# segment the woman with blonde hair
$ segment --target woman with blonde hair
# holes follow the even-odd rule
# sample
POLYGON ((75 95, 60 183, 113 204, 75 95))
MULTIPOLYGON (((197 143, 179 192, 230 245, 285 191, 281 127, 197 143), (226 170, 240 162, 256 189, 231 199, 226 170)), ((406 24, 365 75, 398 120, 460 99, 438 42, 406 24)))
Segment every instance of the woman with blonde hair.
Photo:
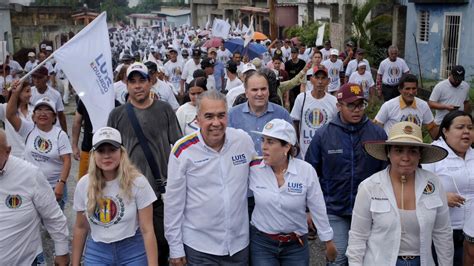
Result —
POLYGON ((152 220, 152 204, 157 198, 147 180, 130 162, 125 148, 121 145, 122 141, 119 130, 108 127, 103 127, 94 134, 92 142, 93 146, 91 154, 88 174, 79 180, 74 196, 74 209, 77 213, 73 236, 72 265, 80 265, 82 256, 84 253, 84 265, 157 265, 158 259, 157 245, 152 220))

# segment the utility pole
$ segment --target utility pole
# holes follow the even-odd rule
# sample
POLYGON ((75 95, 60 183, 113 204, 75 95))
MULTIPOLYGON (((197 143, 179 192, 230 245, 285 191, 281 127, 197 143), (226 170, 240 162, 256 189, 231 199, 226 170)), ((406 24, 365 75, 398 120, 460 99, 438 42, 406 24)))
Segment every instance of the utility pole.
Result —
POLYGON ((308 7, 308 24, 312 24, 310 23, 314 22, 314 0, 308 0, 307 9, 308 7))
POLYGON ((276 1, 278 0, 268 0, 269 4, 269 8, 270 14, 269 13, 270 27, 270 38, 272 41, 278 38, 278 26, 276 20, 276 1))

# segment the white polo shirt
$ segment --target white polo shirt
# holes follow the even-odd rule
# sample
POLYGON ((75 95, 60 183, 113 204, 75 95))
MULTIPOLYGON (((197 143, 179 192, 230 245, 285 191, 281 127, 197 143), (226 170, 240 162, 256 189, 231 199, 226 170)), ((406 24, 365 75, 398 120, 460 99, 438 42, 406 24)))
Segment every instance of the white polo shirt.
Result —
POLYGON ((313 221, 318 229, 318 235, 321 241, 330 241, 333 237, 333 231, 329 223, 327 215, 325 202, 316 171, 309 163, 292 157, 289 161, 288 168, 284 176, 285 181, 283 185, 279 187, 274 173, 271 167, 265 164, 263 160, 255 160, 251 162, 249 187, 253 192, 255 199, 255 208, 253 212, 251 222, 258 230, 269 234, 288 233, 294 232, 298 235, 303 235, 308 233, 308 228, 305 209, 308 207, 312 216, 313 221))
POLYGON ((249 245, 249 229, 247 203, 248 179, 250 162, 256 154, 252 140, 247 133, 240 129, 226 128, 225 142, 221 150, 217 152, 205 144, 200 131, 188 135, 177 141, 170 155, 168 166, 168 176, 166 192, 164 200, 164 218, 165 236, 169 244, 171 258, 185 257, 184 244, 200 252, 215 255, 232 255, 240 251, 249 245))
POLYGON ((388 134, 391 127, 395 124, 399 122, 405 121, 412 122, 416 124, 421 127, 423 125, 427 125, 433 122, 434 120, 432 113, 427 103, 423 100, 419 98, 415 97, 413 104, 411 106, 407 106, 400 95, 384 103, 381 107, 375 118, 376 121, 384 125, 384 131, 388 134))
POLYGON ((64 255, 69 252, 68 241, 69 232, 67 226, 66 218, 58 205, 53 192, 45 177, 39 169, 31 164, 23 160, 13 156, 9 156, 4 168, 5 172, 0 178, 0 261, 2 265, 31 265, 36 256, 42 252, 42 247, 40 230, 41 222, 49 233, 54 242, 55 252, 56 255, 64 255))
MULTIPOLYGON (((464 81, 457 87, 452 86, 448 79, 447 79, 440 82, 434 87, 430 96, 429 101, 457 106, 459 106, 459 110, 464 110, 464 102, 469 100, 469 90, 470 88, 468 83, 464 81)), ((449 110, 435 110, 435 124, 440 125, 445 115, 449 113, 449 110)))

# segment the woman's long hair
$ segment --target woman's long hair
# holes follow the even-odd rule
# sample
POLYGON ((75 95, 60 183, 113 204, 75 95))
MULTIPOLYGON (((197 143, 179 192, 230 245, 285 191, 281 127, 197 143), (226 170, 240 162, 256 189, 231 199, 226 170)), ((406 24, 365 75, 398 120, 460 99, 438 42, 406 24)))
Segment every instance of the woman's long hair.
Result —
MULTIPOLYGON (((103 195, 102 192, 106 184, 106 182, 103 176, 101 168, 98 168, 95 162, 95 152, 91 150, 91 153, 88 172, 89 176, 89 184, 87 190, 87 196, 88 200, 87 207, 87 213, 92 216, 95 212, 98 201, 102 198, 103 195)), ((135 178, 142 175, 138 169, 130 162, 126 149, 122 145, 120 149, 121 154, 120 163, 117 170, 117 177, 119 181, 120 195, 130 200, 132 196, 132 188, 135 178)))

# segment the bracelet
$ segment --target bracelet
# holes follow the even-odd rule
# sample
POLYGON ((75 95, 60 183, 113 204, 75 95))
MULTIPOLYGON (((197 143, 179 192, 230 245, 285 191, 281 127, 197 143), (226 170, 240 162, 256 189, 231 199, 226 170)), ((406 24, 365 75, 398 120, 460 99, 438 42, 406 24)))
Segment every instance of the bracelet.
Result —
POLYGON ((56 182, 60 183, 64 183, 62 184, 66 185, 66 181, 62 180, 63 179, 58 179, 59 180, 56 182))

